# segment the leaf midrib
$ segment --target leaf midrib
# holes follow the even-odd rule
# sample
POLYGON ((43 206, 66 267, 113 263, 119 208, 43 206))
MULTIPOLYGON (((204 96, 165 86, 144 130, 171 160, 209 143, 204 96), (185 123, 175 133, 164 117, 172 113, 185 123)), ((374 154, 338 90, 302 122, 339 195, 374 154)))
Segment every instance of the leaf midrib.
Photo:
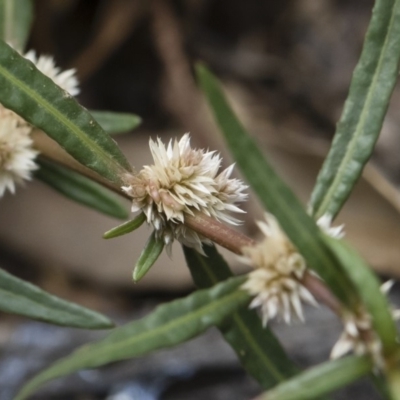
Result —
POLYGON ((372 98, 372 94, 375 90, 382 65, 384 56, 388 45, 391 29, 392 31, 395 14, 393 11, 397 4, 397 0, 392 3, 390 22, 387 29, 387 33, 385 37, 384 45, 382 46, 378 63, 366 99, 355 131, 347 147, 348 150, 345 154, 340 163, 334 178, 319 206, 318 210, 315 214, 317 218, 323 215, 328 207, 331 197, 334 197, 334 194, 341 182, 342 175, 345 173, 348 162, 352 159, 352 155, 357 144, 365 123, 365 116, 369 107, 369 104, 372 98))
MULTIPOLYGON (((222 307, 236 297, 246 295, 243 291, 237 290, 203 306, 194 312, 182 316, 167 323, 157 327, 149 332, 146 330, 131 338, 121 341, 116 344, 112 343, 109 345, 100 343, 96 346, 102 346, 102 348, 96 352, 96 357, 101 357, 104 352, 116 351, 116 348, 137 345, 141 340, 151 341, 152 336, 162 335, 167 330, 174 329, 174 325, 178 327, 189 323, 193 319, 197 319, 201 318, 202 314, 206 314, 214 308, 218 307, 222 307)), ((75 357, 80 355, 79 364, 73 363, 70 366, 68 359, 61 361, 57 369, 57 365, 52 369, 39 375, 24 387, 17 397, 17 399, 24 398, 34 390, 49 380, 62 376, 69 372, 73 372, 77 369, 75 365, 79 368, 85 368, 85 366, 81 366, 82 361, 88 360, 88 356, 84 353, 91 350, 95 346, 73 353, 75 357)), ((126 358, 136 356, 127 353, 126 358)), ((94 366, 103 364, 101 363, 108 361, 101 361, 100 364, 96 363, 94 366)), ((110 358, 109 362, 115 361, 110 358)))
MULTIPOLYGON (((334 270, 336 269, 335 265, 331 262, 331 259, 327 256, 325 252, 321 251, 321 247, 316 244, 315 238, 311 235, 307 229, 302 229, 301 223, 293 209, 286 199, 279 196, 274 196, 275 199, 280 200, 278 206, 281 210, 282 214, 285 214, 285 219, 291 220, 292 225, 297 233, 300 232, 308 243, 308 249, 311 250, 318 262, 324 265, 331 265, 334 270)), ((242 160, 240 164, 246 161, 247 165, 252 167, 252 170, 255 176, 260 176, 259 172, 258 163, 256 156, 252 157, 247 160, 242 159, 240 153, 236 153, 238 161, 240 158, 242 160), (256 163, 256 168, 254 168, 253 163, 256 163)), ((347 294, 346 288, 344 288, 339 280, 335 279, 336 284, 340 286, 347 294)), ((261 201, 268 206, 263 199, 262 196, 259 196, 261 201)), ((253 143, 249 138, 247 142, 253 145, 253 143)), ((257 186, 259 185, 260 180, 258 179, 257 186)), ((258 149, 257 151, 258 155, 259 153, 258 149)))
MULTIPOLYGON (((55 310, 50 307, 45 305, 39 301, 34 299, 32 299, 27 295, 28 296, 19 295, 1 288, 0 287, 0 295, 2 294, 1 293, 5 293, 8 297, 15 298, 17 302, 18 301, 28 301, 44 309, 44 311, 48 312, 55 313, 55 312, 63 315, 69 318, 73 317, 73 312, 60 308, 58 308, 55 310)), ((43 319, 42 315, 44 314, 40 313, 35 313, 31 312, 33 313, 25 313, 22 315, 34 315, 43 319)), ((46 320, 56 320, 53 318, 46 318, 46 320)), ((53 306, 57 307, 57 305, 53 306)), ((78 310, 74 311, 78 312, 78 310)), ((60 320, 63 318, 59 318, 60 320)))
MULTIPOLYGON (((275 368, 273 364, 265 354, 264 350, 259 346, 257 341, 255 341, 253 337, 249 332, 238 313, 236 311, 233 315, 233 318, 238 325, 239 329, 255 352, 258 354, 262 361, 273 376, 279 381, 284 381, 286 378, 275 368)), ((220 282, 216 276, 205 261, 198 254, 198 259, 203 266, 207 274, 210 278, 213 284, 220 282)))
POLYGON ((7 71, 4 67, 0 65, 0 73, 9 81, 16 86, 29 97, 48 111, 55 119, 59 121, 61 125, 66 127, 66 129, 76 136, 94 153, 101 158, 105 164, 112 164, 114 167, 114 171, 120 171, 124 168, 112 157, 109 157, 107 153, 94 140, 90 140, 88 135, 85 134, 78 126, 74 124, 53 106, 44 98, 39 94, 28 86, 14 75, 7 71))
MULTIPOLYGON (((180 317, 169 322, 161 325, 151 330, 150 332, 146 330, 134 336, 116 343, 104 344, 99 344, 97 345, 103 347, 96 352, 96 357, 101 357, 101 354, 105 352, 107 353, 118 350, 122 347, 126 349, 127 346, 133 346, 135 345, 144 339, 147 341, 151 341, 152 337, 161 335, 165 332, 180 326, 188 324, 191 320, 195 320, 199 318, 204 314, 216 308, 223 307, 225 303, 228 303, 237 297, 244 296, 244 292, 236 291, 202 307, 196 311, 180 317)), ((82 356, 79 361, 80 363, 87 357, 84 353, 90 349, 85 349, 75 355, 79 354, 82 356)), ((134 357, 127 352, 127 357, 134 357)))

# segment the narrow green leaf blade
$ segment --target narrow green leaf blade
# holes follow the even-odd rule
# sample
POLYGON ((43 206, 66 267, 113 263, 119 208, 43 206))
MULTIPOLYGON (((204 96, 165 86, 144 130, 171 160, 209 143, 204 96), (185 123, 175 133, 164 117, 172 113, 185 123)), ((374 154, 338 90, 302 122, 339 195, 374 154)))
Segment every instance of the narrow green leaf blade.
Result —
POLYGON ((382 342, 383 350, 386 355, 390 355, 397 347, 397 331, 390 310, 389 304, 385 295, 381 292, 379 282, 377 278, 370 268, 360 256, 345 241, 333 239, 329 236, 325 236, 325 240, 341 262, 348 275, 356 287, 359 294, 372 318, 372 323, 375 330, 382 342))
POLYGON ((129 212, 119 201, 114 194, 95 182, 73 171, 61 166, 42 159, 37 161, 40 167, 39 171, 36 171, 35 176, 53 188, 60 193, 73 200, 107 215, 121 219, 125 219, 129 216, 129 212))
POLYGON ((33 17, 33 5, 32 0, 0 0, 0 38, 11 45, 18 50, 23 51, 28 38, 33 17))
POLYGON ((391 367, 387 372, 387 377, 388 389, 387 398, 391 400, 399 400, 400 398, 400 363, 399 365, 398 361, 396 366, 391 366, 391 367))
MULTIPOLYGON (((250 310, 247 306, 242 306, 218 326, 228 343, 232 346, 245 370, 256 379, 264 389, 270 388, 297 373, 298 369, 288 357, 277 339, 269 328, 263 328, 260 319, 254 310, 250 310)), ((184 254, 196 286, 200 288, 210 287, 231 277, 232 273, 222 256, 218 252, 214 246, 202 246, 207 257, 203 256, 193 249, 183 246, 184 254)))
POLYGON ((332 146, 320 172, 311 197, 310 205, 313 213, 317 218, 326 213, 335 217, 350 194, 364 167, 371 155, 379 135, 392 93, 398 76, 400 56, 400 0, 376 0, 371 21, 367 33, 361 56, 354 72, 349 92, 341 118, 338 124, 332 146))
POLYGON ((57 362, 35 377, 22 388, 14 400, 22 400, 32 393, 45 383, 58 377, 64 376, 81 369, 94 368, 116 361, 143 355, 160 348, 168 348, 188 340, 202 333, 210 327, 218 324, 238 308, 249 301, 249 297, 245 292, 238 289, 244 280, 240 278, 235 278, 206 290, 200 290, 183 299, 177 300, 161 306, 148 316, 138 321, 133 322, 115 330, 103 340, 82 347, 69 356, 57 362))
POLYGON ((245 130, 229 105, 223 93, 217 80, 204 66, 198 65, 196 69, 199 82, 206 96, 218 124, 239 167, 249 183, 267 209, 276 216, 280 224, 290 239, 306 259, 308 266, 317 271, 335 294, 344 302, 351 306, 357 302, 353 285, 343 271, 341 266, 323 240, 319 230, 314 221, 307 215, 299 201, 290 189, 279 177, 264 157, 257 145, 245 130))
POLYGON ((146 217, 144 213, 140 213, 139 215, 132 220, 130 220, 104 233, 103 238, 105 239, 109 239, 121 236, 129 233, 135 230, 141 226, 144 222, 146 219, 146 217))
POLYGON ((136 283, 143 278, 156 261, 160 255, 163 250, 164 246, 164 242, 156 238, 155 230, 147 242, 143 250, 140 255, 133 272, 133 279, 136 283))
POLYGON ((107 317, 73 303, 68 302, 50 294, 31 284, 13 276, 5 271, 0 269, 0 308, 3 312, 12 313, 47 322, 59 325, 90 329, 103 329, 110 328, 114 325, 107 317))
POLYGON ((368 374, 373 369, 373 364, 368 357, 361 357, 351 356, 342 359, 326 362, 308 370, 285 382, 279 385, 275 388, 258 397, 256 400, 313 400, 351 383, 368 374))
POLYGON ((94 118, 107 133, 111 134, 115 134, 128 132, 136 128, 140 125, 142 121, 140 117, 134 114, 126 113, 115 112, 105 111, 97 111, 91 110, 90 113, 94 118))
POLYGON ((86 109, 78 104, 76 100, 58 86, 50 79, 37 70, 32 63, 21 56, 4 42, 0 40, 0 102, 6 107, 14 111, 36 127, 41 129, 64 148, 68 153, 81 163, 113 182, 121 184, 121 174, 131 169, 129 164, 115 142, 103 130, 86 109))

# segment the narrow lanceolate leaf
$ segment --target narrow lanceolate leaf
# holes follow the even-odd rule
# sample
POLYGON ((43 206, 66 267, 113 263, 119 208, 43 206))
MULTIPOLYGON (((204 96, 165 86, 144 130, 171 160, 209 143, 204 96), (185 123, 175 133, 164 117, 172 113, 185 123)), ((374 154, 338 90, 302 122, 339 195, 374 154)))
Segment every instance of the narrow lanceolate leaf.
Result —
POLYGON ((391 400, 399 400, 400 398, 400 365, 399 363, 394 367, 393 365, 387 372, 387 382, 388 390, 389 394, 387 394, 387 398, 391 400))
MULTIPOLYGON (((261 321, 254 310, 250 310, 247 306, 243 306, 220 324, 219 328, 227 341, 235 351, 241 363, 247 372, 255 378, 264 389, 270 388, 294 375, 298 370, 292 361, 288 358, 280 344, 270 329, 262 327, 261 321)), ((185 257, 195 283, 197 287, 202 288, 210 287, 231 277, 232 273, 225 261, 215 247, 206 246, 202 247, 208 257, 203 256, 193 249, 184 247, 185 257)))
POLYGON ((122 224, 104 233, 103 238, 105 239, 109 239, 124 235, 129 233, 135 230, 141 226, 144 222, 146 219, 146 217, 144 213, 140 213, 137 217, 122 224))
POLYGON ((327 362, 310 369, 279 385, 275 388, 256 398, 256 400, 308 400, 319 399, 321 395, 324 395, 343 387, 351 383, 368 374, 373 369, 373 364, 369 358, 363 357, 350 356, 342 359, 327 362))
POLYGON ((320 232, 314 221, 306 213, 299 201, 286 184, 282 181, 262 154, 259 147, 248 134, 235 115, 227 101, 216 78, 204 66, 197 66, 197 73, 198 79, 210 105, 218 124, 239 167, 254 191, 268 210, 273 213, 288 236, 305 258, 309 267, 316 270, 337 296, 349 305, 355 305, 357 301, 353 285, 345 274, 341 266, 321 237, 320 232))
POLYGON ((16 49, 20 51, 24 50, 26 42, 28 38, 33 17, 33 7, 32 0, 0 0, 0 38, 11 45, 16 49))
POLYGON ((58 86, 50 79, 37 70, 35 66, 20 55, 0 39, 0 102, 6 107, 14 111, 36 127, 41 129, 64 148, 68 153, 81 163, 114 183, 121 184, 121 175, 131 168, 118 146, 100 126, 85 108, 79 105, 76 100, 58 86))
POLYGON ((400 54, 400 0, 376 0, 373 12, 360 59, 353 75, 349 93, 331 148, 318 177, 316 185, 312 194, 310 204, 313 213, 317 218, 326 213, 335 217, 350 194, 366 163, 370 157, 382 127, 383 120, 387 110, 390 98, 398 77, 400 54))
POLYGON ((65 196, 77 202, 110 216, 121 219, 126 219, 129 214, 126 208, 119 201, 114 194, 95 182, 73 171, 45 160, 39 160, 38 162, 40 169, 36 171, 35 176, 65 196))
POLYGON ((114 325, 107 317, 73 303, 68 302, 50 294, 31 284, 15 277, 0 269, 0 310, 5 312, 17 314, 43 321, 59 325, 90 329, 101 329, 110 328, 114 325))
POLYGON ((325 240, 329 245, 342 264, 356 288, 368 311, 372 317, 372 321, 374 329, 381 339, 384 353, 389 356, 397 347, 397 331, 394 323, 386 296, 381 292, 379 282, 375 275, 370 268, 358 254, 344 241, 333 239, 329 236, 325 236, 325 240))
POLYGON ((57 362, 35 377, 22 388, 14 400, 22 400, 32 393, 45 383, 53 379, 70 374, 78 370, 98 367, 116 361, 143 355, 160 348, 165 348, 173 346, 188 340, 202 333, 210 327, 218 324, 237 309, 249 301, 248 295, 243 291, 237 289, 243 283, 243 279, 235 278, 206 290, 200 290, 185 298, 177 300, 161 306, 148 316, 138 321, 133 322, 115 330, 103 340, 82 347, 69 356, 57 362))
POLYGON ((111 134, 115 134, 128 132, 138 127, 141 123, 141 118, 135 114, 114 112, 104 111, 95 111, 91 110, 90 112, 93 117, 107 133, 111 134))
POLYGON ((143 278, 156 261, 160 255, 163 250, 164 246, 163 240, 157 239, 154 231, 147 242, 143 250, 140 255, 133 272, 133 280, 136 282, 143 278))

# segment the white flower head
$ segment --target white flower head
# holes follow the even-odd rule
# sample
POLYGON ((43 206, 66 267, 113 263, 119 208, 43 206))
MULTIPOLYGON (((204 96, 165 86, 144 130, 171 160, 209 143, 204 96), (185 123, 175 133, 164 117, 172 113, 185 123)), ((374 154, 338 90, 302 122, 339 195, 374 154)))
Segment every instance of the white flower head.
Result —
POLYGON ((266 213, 266 222, 258 222, 259 227, 266 237, 261 243, 255 245, 242 248, 243 255, 241 260, 256 269, 249 274, 248 280, 242 286, 251 296, 255 296, 250 305, 251 308, 260 308, 263 324, 266 325, 269 320, 278 316, 289 324, 294 314, 300 321, 304 321, 301 300, 316 306, 317 304, 312 295, 300 282, 306 270, 306 263, 302 255, 298 252, 280 227, 277 221, 273 215, 266 213))
POLYGON ((53 57, 45 55, 37 56, 35 50, 30 50, 23 56, 27 59, 34 63, 37 69, 45 75, 51 79, 59 86, 70 94, 70 95, 75 96, 79 94, 80 90, 78 86, 78 81, 75 75, 76 71, 75 69, 71 69, 63 71, 58 67, 56 65, 53 57))
POLYGON ((37 168, 34 161, 38 153, 32 147, 32 140, 29 135, 30 128, 26 126, 18 126, 17 120, 11 116, 5 116, 0 119, 0 197, 2 197, 7 189, 14 194, 15 189, 15 185, 31 178, 31 172, 37 168))
MULTIPOLYGON (((382 353, 382 344, 372 325, 372 319, 368 312, 364 309, 361 309, 356 312, 347 312, 343 314, 342 318, 344 329, 341 335, 332 350, 330 355, 331 359, 337 359, 351 352, 357 355, 370 354, 374 362, 376 367, 382 369, 384 365, 384 361, 382 353)), ((394 283, 394 280, 390 280, 381 285, 381 292, 386 295, 390 290, 394 283)), ((399 310, 392 310, 393 319, 397 320, 400 319, 400 314, 399 310)))
POLYGON ((190 134, 186 133, 179 141, 169 142, 167 148, 159 137, 157 142, 150 139, 150 148, 155 164, 146 166, 136 175, 130 175, 125 178, 126 183, 123 190, 132 197, 132 212, 142 210, 147 218, 147 222, 153 226, 159 239, 163 239, 169 250, 174 238, 190 247, 202 252, 202 242, 208 243, 208 240, 183 225, 186 214, 192 215, 197 211, 211 217, 236 225, 241 222, 229 214, 231 212, 244 213, 235 203, 244 201, 248 196, 243 192, 247 187, 238 179, 230 178, 233 169, 233 165, 218 174, 222 159, 216 152, 190 148, 190 134))
POLYGON ((332 216, 328 214, 324 214, 316 222, 319 227, 324 233, 333 238, 340 239, 344 237, 345 235, 344 229, 344 225, 343 224, 339 226, 335 227, 331 227, 332 220, 332 216))

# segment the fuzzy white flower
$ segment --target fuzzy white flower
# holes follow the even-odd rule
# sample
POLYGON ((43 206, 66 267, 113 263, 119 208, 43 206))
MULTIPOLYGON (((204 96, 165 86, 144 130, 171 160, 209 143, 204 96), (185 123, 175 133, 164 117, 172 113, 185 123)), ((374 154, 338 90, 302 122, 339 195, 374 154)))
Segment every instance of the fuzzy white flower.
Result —
POLYGON ((29 135, 30 128, 26 126, 18 126, 16 119, 11 116, 6 116, 0 119, 0 197, 2 197, 7 189, 14 194, 15 189, 15 185, 31 178, 31 172, 37 168, 34 160, 38 153, 32 147, 32 140, 29 135))
POLYGON ((142 210, 147 218, 147 222, 153 226, 159 239, 163 240, 169 250, 174 238, 202 253, 202 242, 209 243, 207 239, 184 226, 185 215, 192 215, 197 211, 222 221, 235 225, 239 224, 239 220, 231 216, 228 212, 244 212, 234 204, 243 201, 248 197, 243 191, 247 188, 239 179, 230 178, 233 169, 233 165, 218 174, 221 163, 221 159, 217 152, 191 148, 188 132, 178 141, 170 141, 167 148, 159 138, 156 142, 150 139, 150 148, 155 164, 146 166, 136 175, 130 175, 125 178, 126 185, 122 189, 132 197, 132 212, 142 210))
POLYGON ((56 65, 53 57, 45 55, 37 56, 35 50, 30 50, 23 56, 27 59, 34 63, 36 67, 40 71, 45 75, 51 79, 59 86, 70 94, 70 95, 75 96, 79 94, 80 90, 78 86, 78 81, 75 75, 76 71, 75 69, 71 69, 63 71, 58 67, 56 65))
POLYGON ((365 354, 373 349, 375 353, 380 351, 380 344, 374 336, 374 341, 365 342, 362 336, 362 332, 372 328, 370 315, 365 311, 357 313, 358 315, 351 313, 346 313, 342 318, 344 326, 344 329, 339 339, 332 349, 330 357, 333 359, 339 358, 352 351, 357 355, 365 354))
POLYGON ((259 227, 266 237, 261 243, 255 245, 242 248, 243 255, 241 260, 256 269, 249 276, 247 281, 242 286, 251 296, 255 296, 250 305, 251 309, 260 307, 263 324, 266 325, 269 320, 279 316, 287 323, 290 323, 293 315, 302 321, 304 320, 301 301, 317 306, 317 304, 312 295, 300 282, 306 270, 306 264, 304 258, 298 252, 282 230, 274 216, 266 213, 266 222, 258 222, 259 227))
MULTIPOLYGON (((331 359, 336 359, 341 357, 350 352, 352 352, 357 355, 369 354, 371 355, 376 367, 382 368, 384 364, 382 353, 382 344, 377 334, 373 329, 371 316, 369 314, 366 310, 359 310, 355 313, 347 312, 342 316, 344 326, 344 330, 333 348, 330 355, 331 359)), ((388 294, 395 281, 390 280, 381 285, 381 290, 383 294, 388 294)), ((392 310, 392 315, 395 320, 400 319, 400 310, 392 310)))
POLYGON ((344 237, 345 235, 344 228, 344 224, 340 225, 341 226, 333 227, 331 226, 332 220, 332 216, 328 214, 324 214, 316 222, 319 227, 326 234, 332 237, 333 238, 340 239, 344 237))
MULTIPOLYGON (((38 153, 32 146, 34 141, 29 137, 33 127, 21 117, 12 111, 6 108, 0 104, 0 197, 2 197, 7 189, 13 193, 15 190, 15 185, 31 178, 31 172, 37 168, 34 161, 38 153)), ((75 76, 75 70, 67 70, 62 72, 60 68, 56 67, 55 63, 52 57, 46 56, 37 57, 35 51, 30 51, 23 56, 33 62, 40 71, 51 79, 59 86, 68 92, 72 95, 76 95, 79 93, 78 82, 75 76)))

